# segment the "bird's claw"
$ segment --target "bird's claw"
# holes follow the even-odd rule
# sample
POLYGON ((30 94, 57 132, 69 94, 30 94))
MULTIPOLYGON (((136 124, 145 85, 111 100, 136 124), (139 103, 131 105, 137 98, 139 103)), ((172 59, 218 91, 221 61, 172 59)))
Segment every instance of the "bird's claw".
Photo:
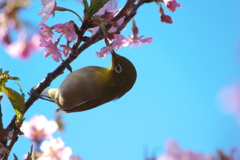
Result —
POLYGON ((27 93, 30 95, 30 96, 44 100, 52 102, 55 102, 53 100, 43 97, 36 92, 34 88, 35 87, 31 88, 30 92, 27 93))
POLYGON ((35 91, 35 87, 32 87, 30 91, 31 92, 28 92, 29 95, 36 98, 40 98, 41 96, 35 91))

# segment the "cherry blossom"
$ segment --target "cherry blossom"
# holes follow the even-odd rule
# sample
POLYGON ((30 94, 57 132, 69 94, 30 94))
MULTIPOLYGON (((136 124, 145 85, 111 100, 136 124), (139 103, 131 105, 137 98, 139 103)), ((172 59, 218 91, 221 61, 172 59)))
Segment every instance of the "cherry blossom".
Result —
POLYGON ((57 24, 52 27, 54 28, 56 32, 61 33, 63 33, 68 41, 73 42, 75 39, 76 41, 77 34, 75 32, 73 25, 70 24, 72 23, 67 23, 63 24, 57 24))
MULTIPOLYGON (((117 31, 117 29, 116 28, 121 25, 124 21, 124 17, 120 18, 116 23, 115 21, 114 26, 112 25, 112 26, 108 31, 109 33, 113 33, 117 31)), ((92 36, 93 35, 98 31, 99 27, 100 26, 97 26, 91 29, 92 36)), ((110 22, 109 22, 109 23, 114 24, 110 22)))
POLYGON ((123 40, 126 38, 124 36, 115 34, 112 36, 114 36, 114 40, 110 41, 109 39, 110 44, 109 45, 102 48, 101 48, 100 52, 95 52, 95 53, 98 57, 102 58, 106 57, 107 53, 114 49, 118 50, 124 43, 123 44, 123 40))
POLYGON ((178 2, 177 4, 176 0, 163 0, 163 1, 168 9, 168 10, 173 12, 176 10, 176 6, 177 7, 181 8, 182 7, 178 2))
POLYGON ((124 43, 124 41, 126 38, 122 35, 118 34, 114 34, 114 43, 112 44, 113 48, 117 50, 120 49, 121 45, 122 47, 124 43))
POLYGON ((212 156, 210 155, 197 153, 193 151, 186 151, 180 148, 176 141, 171 140, 167 142, 166 147, 167 152, 156 159, 159 160, 217 160, 212 156))
POLYGON ((40 149, 42 152, 41 156, 36 160, 69 160, 71 155, 72 155, 72 149, 70 147, 66 147, 65 148, 64 143, 60 137, 56 139, 52 139, 49 141, 43 141, 40 147, 40 149))
POLYGON ((43 6, 44 6, 42 10, 41 8, 38 14, 39 15, 43 14, 41 23, 45 23, 50 16, 53 15, 54 17, 54 10, 56 6, 56 0, 40 0, 43 6))
POLYGON ((45 47, 44 56, 47 57, 50 55, 52 55, 52 58, 57 62, 59 62, 62 58, 61 54, 59 50, 56 45, 57 45, 58 41, 57 40, 54 44, 51 40, 47 41, 43 40, 45 39, 41 39, 40 42, 41 42, 40 45, 41 47, 45 47))
MULTIPOLYGON (((120 18, 117 22, 112 22, 108 20, 110 20, 117 14, 119 10, 118 9, 118 4, 116 0, 111 0, 107 2, 99 11, 94 14, 94 16, 96 16, 101 17, 101 18, 103 22, 100 23, 103 23, 105 21, 110 23, 112 26, 108 31, 109 33, 113 33, 117 31, 116 28, 122 24, 124 20, 124 17, 120 18)), ((93 36, 97 31, 98 31, 99 27, 100 26, 98 26, 94 27, 91 31, 93 36)))
POLYGON ((51 27, 50 27, 45 24, 42 23, 38 25, 43 26, 40 28, 42 32, 41 31, 42 35, 42 38, 47 41, 48 40, 50 40, 52 38, 53 34, 52 30, 55 28, 51 27))
POLYGON ((97 52, 93 53, 95 54, 99 57, 102 58, 106 57, 107 53, 111 51, 113 48, 112 46, 105 46, 107 47, 102 47, 100 51, 101 52, 97 52))
POLYGON ((35 115, 28 121, 23 122, 21 129, 21 130, 24 134, 24 136, 32 140, 36 143, 40 141, 39 140, 47 138, 52 138, 52 134, 58 129, 58 125, 57 124, 55 121, 48 121, 45 116, 41 115, 35 115))
POLYGON ((113 49, 114 49, 118 50, 121 46, 125 46, 125 47, 130 45, 131 46, 139 46, 144 43, 151 43, 152 41, 152 37, 147 37, 149 38, 142 39, 143 36, 138 37, 138 27, 137 27, 135 22, 133 19, 133 28, 132 26, 133 35, 129 36, 130 39, 126 39, 123 35, 118 34, 114 34, 113 37, 114 40, 110 41, 109 39, 109 43, 110 43, 108 46, 101 48, 100 52, 96 52, 95 54, 101 58, 104 58, 107 54, 109 52, 113 49))
POLYGON ((123 39, 123 46, 125 46, 125 47, 130 45, 131 46, 139 46, 144 43, 148 43, 148 44, 152 42, 152 37, 147 37, 149 38, 142 39, 143 36, 138 37, 138 32, 139 34, 138 27, 137 28, 136 23, 134 19, 132 21, 132 26, 133 24, 132 29, 133 35, 129 36, 128 35, 129 39, 123 39))
POLYGON ((130 45, 131 46, 139 46, 144 43, 150 44, 152 41, 152 37, 144 38, 146 39, 140 39, 144 36, 141 36, 136 38, 135 39, 133 35, 129 36, 130 39, 126 39, 122 42, 124 42, 123 46, 125 46, 125 47, 130 45))

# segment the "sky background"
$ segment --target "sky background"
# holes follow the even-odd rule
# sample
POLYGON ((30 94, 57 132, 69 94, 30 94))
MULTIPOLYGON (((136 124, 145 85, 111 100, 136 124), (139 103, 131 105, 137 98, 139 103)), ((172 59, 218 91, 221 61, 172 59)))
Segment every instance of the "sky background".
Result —
MULTIPOLYGON (((75 155, 79 155, 85 160, 112 160, 123 160, 144 159, 144 148, 148 148, 149 154, 154 153, 158 155, 164 152, 166 142, 170 139, 176 140, 185 149, 205 153, 215 154, 217 149, 221 149, 228 153, 234 147, 240 147, 240 124, 233 115, 226 112, 221 106, 218 101, 219 92, 227 86, 240 81, 240 55, 240 24, 239 20, 240 14, 240 1, 236 0, 221 2, 217 0, 205 1, 189 1, 177 0, 182 6, 173 13, 165 10, 165 14, 172 16, 173 24, 161 23, 157 5, 153 3, 142 6, 135 17, 136 22, 141 35, 145 37, 153 37, 152 43, 135 48, 124 47, 116 52, 126 57, 135 65, 138 75, 135 85, 127 94, 120 99, 103 105, 97 108, 88 111, 62 115, 67 125, 64 134, 56 134, 55 137, 61 136, 66 145, 71 147, 75 155)), ((8 56, 1 46, 0 51, 0 68, 10 71, 10 76, 16 76, 21 79, 20 83, 27 98, 30 88, 37 85, 47 74, 55 69, 60 63, 53 61, 51 57, 43 58, 43 52, 34 54, 27 60, 21 60, 8 56)), ((85 50, 71 65, 74 70, 87 66, 93 65, 109 67, 111 56, 102 59, 93 54, 105 45, 102 41, 85 50)), ((52 114, 58 105, 38 99, 25 115, 27 121, 35 114, 44 115, 49 119, 53 119, 56 115, 52 114)), ((42 6, 37 0, 33 2, 32 7, 22 12, 21 17, 30 20, 33 26, 37 26, 41 20, 41 16, 36 15, 42 6)), ((31 144, 29 140, 21 136, 12 151, 20 158, 29 151, 31 144)), ((59 23, 64 23, 70 20, 76 21, 77 17, 71 13, 63 12, 56 12, 55 18, 50 18, 45 24, 52 25, 59 23)), ((4 125, 8 124, 14 114, 13 110, 6 97, 2 100, 4 125)), ((83 6, 75 1, 58 0, 58 5, 71 9, 82 15, 83 6)), ((51 84, 52 89, 58 87, 69 72, 67 70, 60 76, 51 84)), ((131 35, 131 25, 130 23, 122 33, 124 35, 131 35)), ((19 89, 13 81, 9 81, 7 85, 17 90, 19 89)), ((119 1, 119 7, 123 7, 124 1, 119 1)))

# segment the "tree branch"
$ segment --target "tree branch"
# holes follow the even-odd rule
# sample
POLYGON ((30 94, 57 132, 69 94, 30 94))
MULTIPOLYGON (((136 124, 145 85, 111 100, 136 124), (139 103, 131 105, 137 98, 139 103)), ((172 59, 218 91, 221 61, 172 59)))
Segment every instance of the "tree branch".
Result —
MULTIPOLYGON (((81 28, 79 29, 77 42, 72 46, 73 50, 66 59, 65 61, 70 64, 73 61, 86 49, 90 46, 104 38, 103 32, 100 28, 95 35, 91 36, 89 41, 85 42, 80 46, 79 46, 82 41, 84 35, 88 28, 89 28, 90 20, 86 19, 85 19, 82 24, 81 28)), ((137 4, 133 4, 137 1, 135 0, 128 0, 124 6, 118 13, 111 21, 115 22, 121 18, 125 16, 124 21, 117 29, 118 33, 119 32, 125 28, 125 27, 128 23, 136 14, 139 7, 143 4, 145 0, 139 0, 137 4)), ((66 68, 66 67, 62 62, 55 70, 47 74, 47 75, 36 87, 32 88, 36 93, 41 94, 42 91, 50 85, 53 80, 63 73, 66 68)), ((21 133, 21 131, 15 125, 16 116, 14 116, 9 124, 5 130, 6 132, 10 132, 13 131, 13 135, 12 140, 9 146, 8 147, 9 151, 11 150, 15 142, 17 141, 19 133, 21 133)), ((31 95, 30 96, 25 103, 24 114, 29 109, 38 98, 31 95)), ((111 24, 108 23, 104 26, 108 29, 112 28, 111 27, 111 24)))

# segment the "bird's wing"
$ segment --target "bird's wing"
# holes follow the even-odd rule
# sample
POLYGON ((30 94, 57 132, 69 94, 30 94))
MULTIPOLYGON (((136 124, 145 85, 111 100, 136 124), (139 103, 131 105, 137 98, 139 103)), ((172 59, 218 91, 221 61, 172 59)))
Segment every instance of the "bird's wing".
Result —
MULTIPOLYGON (((78 107, 83 107, 82 105, 91 101, 95 101, 96 105, 97 104, 97 100, 96 99, 102 96, 103 87, 105 87, 100 82, 104 81, 107 77, 104 77, 104 72, 106 69, 101 67, 97 67, 91 66, 93 67, 86 67, 79 70, 75 71, 68 76, 61 85, 58 90, 57 101, 57 105, 64 110, 73 110, 78 107)), ((90 109, 95 107, 96 106, 93 107, 89 105, 87 105, 90 109)), ((81 110, 87 110, 85 109, 78 109, 81 110)))

